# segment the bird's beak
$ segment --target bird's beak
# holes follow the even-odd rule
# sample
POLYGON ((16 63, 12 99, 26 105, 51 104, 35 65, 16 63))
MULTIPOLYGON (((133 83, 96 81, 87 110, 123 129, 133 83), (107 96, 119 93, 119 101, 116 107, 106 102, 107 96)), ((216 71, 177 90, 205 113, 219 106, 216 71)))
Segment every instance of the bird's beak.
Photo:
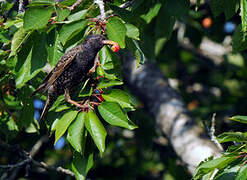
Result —
POLYGON ((112 51, 117 52, 119 51, 120 47, 121 46, 117 45, 119 44, 111 40, 104 40, 102 41, 104 45, 111 45, 112 46, 111 49, 112 51))

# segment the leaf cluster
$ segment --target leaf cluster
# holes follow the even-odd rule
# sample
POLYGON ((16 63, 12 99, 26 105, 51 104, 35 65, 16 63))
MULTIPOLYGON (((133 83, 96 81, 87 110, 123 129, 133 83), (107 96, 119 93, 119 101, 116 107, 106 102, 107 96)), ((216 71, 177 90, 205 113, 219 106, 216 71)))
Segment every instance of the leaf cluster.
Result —
MULTIPOLYGON (((247 149, 246 145, 247 139, 247 133, 237 132, 224 132, 217 137, 218 142, 221 143, 231 143, 232 145, 228 147, 226 151, 221 157, 213 159, 215 158, 212 157, 205 161, 200 163, 200 164, 197 168, 195 173, 194 174, 193 179, 197 180, 198 179, 211 179, 218 180, 226 178, 229 179, 236 179, 238 180, 247 178, 247 165, 246 167, 247 159, 247 149)), ((247 122, 247 116, 235 116, 229 119, 231 120, 246 124, 247 122)))

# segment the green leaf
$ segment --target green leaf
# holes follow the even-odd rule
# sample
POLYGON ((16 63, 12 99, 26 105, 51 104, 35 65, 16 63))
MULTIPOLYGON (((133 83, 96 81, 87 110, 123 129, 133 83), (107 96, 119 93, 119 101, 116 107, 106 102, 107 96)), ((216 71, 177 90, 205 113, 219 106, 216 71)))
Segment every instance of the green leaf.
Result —
POLYGON ((57 124, 58 123, 60 119, 58 118, 56 118, 53 122, 51 126, 51 132, 54 132, 56 130, 57 124))
MULTIPOLYGON (((59 105, 59 106, 55 108, 55 112, 59 112, 63 111, 67 109, 68 109, 72 108, 68 106, 65 104, 61 104, 63 105, 59 105)), ((49 109, 49 111, 50 111, 50 110, 49 109)))
POLYGON ((126 42, 128 49, 130 49, 130 50, 136 61, 136 67, 140 66, 138 65, 140 64, 144 64, 144 63, 146 59, 146 58, 139 45, 137 41, 132 39, 127 39, 126 42))
POLYGON ((162 7, 158 15, 156 24, 155 29, 155 37, 156 41, 155 48, 155 55, 158 55, 162 49, 164 45, 170 38, 172 34, 174 25, 176 20, 174 16, 173 16, 167 11, 166 7, 162 7))
POLYGON ((10 18, 8 21, 4 23, 4 27, 2 28, 7 29, 8 29, 12 26, 14 26, 18 28, 17 24, 18 26, 20 23, 22 27, 23 25, 23 19, 10 20, 10 18))
POLYGON ((220 170, 224 168, 229 164, 235 160, 235 157, 233 156, 223 156, 221 157, 216 159, 210 160, 206 162, 200 163, 202 164, 198 166, 193 176, 193 179, 196 180, 201 178, 203 174, 205 174, 217 168, 218 169, 220 170))
POLYGON ((241 27, 242 26, 238 25, 234 32, 232 39, 232 43, 233 51, 236 52, 242 51, 247 49, 247 38, 246 40, 244 32, 241 29, 241 27))
POLYGON ((93 153, 92 153, 87 156, 83 156, 78 153, 74 153, 74 154, 72 162, 72 169, 75 174, 75 178, 78 180, 85 180, 86 178, 86 176, 88 172, 93 166, 94 163, 93 158, 93 153))
MULTIPOLYGON (((218 172, 216 177, 213 179, 218 180, 235 180, 238 170, 239 172, 240 166, 240 165, 233 166, 231 165, 225 168, 221 171, 218 172)), ((207 180, 211 178, 209 177, 212 177, 212 173, 215 171, 212 171, 211 176, 208 177, 210 178, 206 178, 203 180, 207 180)))
POLYGON ((68 17, 70 13, 70 10, 66 8, 61 8, 56 6, 57 19, 55 20, 58 22, 62 21, 68 17))
POLYGON ((16 123, 16 122, 17 121, 12 118, 10 118, 8 122, 6 122, 7 127, 9 131, 19 131, 19 129, 16 123))
POLYGON ((223 1, 224 5, 224 10, 227 21, 228 20, 237 13, 237 12, 239 8, 239 1, 237 0, 231 0, 229 1, 223 1))
POLYGON ((156 17, 161 7, 161 3, 160 2, 156 2, 158 3, 155 3, 153 7, 150 8, 147 14, 141 16, 141 18, 143 18, 146 22, 148 25, 154 17, 156 17))
POLYGON ((242 25, 242 31, 245 32, 247 31, 247 4, 246 0, 240 0, 240 7, 241 11, 240 13, 242 25))
POLYGON ((53 3, 56 1, 50 0, 33 0, 32 3, 31 3, 27 6, 52 6, 56 3, 53 3))
POLYGON ((31 32, 26 32, 22 26, 21 28, 19 28, 17 32, 14 35, 12 39, 11 49, 11 53, 10 53, 9 57, 16 55, 18 51, 21 46, 29 36, 30 36, 31 32))
POLYGON ((87 26, 88 21, 86 20, 79 20, 81 21, 77 21, 69 24, 64 24, 61 29, 59 33, 59 40, 64 46, 66 42, 77 34, 87 26))
POLYGON ((45 33, 39 34, 36 31, 29 40, 18 54, 18 62, 15 68, 16 72, 16 86, 17 88, 21 88, 26 82, 33 78, 36 74, 40 72, 45 65, 46 64, 47 54, 45 46, 46 38, 45 33))
POLYGON ((47 48, 48 55, 48 59, 49 63, 53 66, 55 66, 61 57, 64 53, 63 52, 63 47, 62 47, 60 42, 59 39, 59 35, 56 29, 53 29, 48 35, 46 48, 47 48))
POLYGON ((105 150, 105 140, 107 133, 104 127, 100 121, 95 113, 96 112, 91 111, 86 114, 85 124, 87 129, 91 136, 93 140, 100 152, 101 155, 105 150))
MULTIPOLYGON (((172 16, 174 16, 181 19, 185 19, 189 12, 190 6, 190 0, 175 0, 177 1, 171 0, 167 0, 167 2, 165 4, 162 8, 166 9, 167 13, 171 15, 172 16)), ((162 21, 165 22, 165 21, 166 20, 162 21)))
POLYGON ((51 108, 50 107, 49 111, 54 111, 57 107, 61 105, 65 102, 65 98, 64 95, 60 95, 53 104, 51 108))
POLYGON ((56 144, 56 143, 60 137, 64 134, 69 126, 76 117, 78 112, 79 111, 70 111, 66 113, 61 117, 63 118, 59 119, 54 128, 55 128, 55 140, 54 144, 56 144))
POLYGON ((35 119, 32 120, 34 121, 30 123, 30 124, 25 130, 26 133, 38 133, 39 128, 40 130, 39 122, 35 119))
POLYGON ((32 53, 31 65, 30 74, 32 74, 37 70, 41 70, 45 65, 47 61, 47 57, 48 55, 45 47, 46 45, 46 33, 40 33, 42 34, 36 33, 33 36, 33 41, 34 41, 32 53))
POLYGON ((8 36, 7 33, 4 32, 0 32, 0 42, 3 43, 9 44, 11 41, 10 41, 8 36))
POLYGON ((140 40, 139 37, 139 29, 135 26, 131 24, 126 23, 125 26, 127 30, 126 35, 131 38, 138 40, 140 40))
POLYGON ((222 13, 224 12, 224 1, 220 0, 211 0, 210 3, 210 7, 214 16, 216 17, 222 13))
POLYGON ((107 73, 100 65, 97 69, 97 75, 100 76, 105 76, 103 77, 110 80, 114 80, 119 79, 115 76, 114 72, 107 73))
POLYGON ((112 79, 122 79, 121 68, 121 63, 117 56, 110 50, 106 47, 103 47, 99 53, 101 64, 101 66, 97 68, 97 71, 100 71, 100 68, 103 68, 104 70, 104 72, 102 72, 105 78, 112 79), (108 74, 111 74, 112 76, 113 77, 109 77, 108 74))
POLYGON ((99 53, 100 59, 100 67, 101 67, 105 70, 110 70, 114 69, 114 66, 112 61, 112 57, 110 53, 110 52, 107 47, 104 46, 99 53))
POLYGON ((234 179, 237 180, 242 180, 247 179, 247 165, 245 165, 241 167, 238 173, 236 178, 234 179))
POLYGON ((217 137, 217 138, 219 142, 220 143, 232 141, 235 142, 243 142, 247 141, 247 137, 245 133, 239 132, 225 132, 221 134, 217 137))
MULTIPOLYGON (((65 23, 63 24, 67 24, 83 19, 85 19, 88 11, 86 8, 86 10, 82 10, 70 15, 70 16, 67 17, 68 20, 64 21, 62 21, 66 18, 63 18, 63 20, 57 22, 58 24, 65 23)), ((69 12, 70 14, 70 11, 69 12)))
POLYGON ((45 27, 49 20, 53 12, 53 7, 31 7, 25 12, 24 19, 24 29, 26 30, 37 29, 41 29, 45 27))
POLYGON ((26 82, 31 79, 29 79, 29 78, 31 66, 31 60, 32 52, 32 48, 28 55, 26 59, 24 64, 22 66, 20 70, 16 73, 16 77, 15 81, 16 85, 16 88, 21 88, 25 83, 26 82))
POLYGON ((129 120, 127 114, 123 112, 123 111, 118 103, 114 102, 102 102, 98 107, 99 112, 101 116, 102 116, 105 121, 114 126, 117 126, 126 128, 132 130, 136 128, 138 128, 130 121, 129 120))
POLYGON ((59 1, 58 4, 64 6, 69 6, 73 5, 76 1, 77 0, 67 0, 63 1, 59 1))
POLYGON ((104 81, 100 81, 97 85, 97 88, 101 88, 99 89, 104 88, 105 88, 118 85, 122 85, 124 83, 122 81, 114 80, 102 80, 104 81))
POLYGON ((86 141, 84 125, 86 113, 84 112, 82 112, 78 114, 76 118, 68 128, 67 139, 74 149, 78 152, 82 154, 83 154, 84 150, 85 141, 86 141))
POLYGON ((111 102, 115 102, 119 103, 122 108, 127 108, 133 110, 134 110, 133 106, 131 104, 130 100, 130 96, 125 92, 121 90, 117 89, 113 89, 108 93, 103 93, 102 95, 105 100, 111 102))
POLYGON ((116 42, 120 45, 121 48, 125 48, 125 41, 126 31, 127 31, 125 26, 122 22, 118 17, 112 17, 114 18, 110 18, 107 23, 106 27, 107 31, 107 34, 108 38, 116 42))
POLYGON ((244 64, 244 59, 241 53, 228 53, 226 56, 226 58, 228 62, 228 63, 241 68, 242 67, 244 67, 245 63, 244 64))
POLYGON ((20 90, 20 94, 22 98, 22 103, 23 105, 20 117, 19 118, 18 123, 20 123, 20 127, 25 127, 25 128, 29 127, 32 122, 33 122, 34 118, 34 114, 33 99, 28 96, 28 94, 31 94, 31 89, 26 86, 25 86, 20 90))
POLYGON ((229 119, 235 121, 242 123, 247 123, 247 116, 236 115, 238 116, 234 116, 229 119))
POLYGON ((75 13, 69 16, 68 15, 68 20, 71 21, 76 21, 81 19, 85 19, 86 17, 87 11, 89 10, 85 9, 87 10, 82 10, 75 13))

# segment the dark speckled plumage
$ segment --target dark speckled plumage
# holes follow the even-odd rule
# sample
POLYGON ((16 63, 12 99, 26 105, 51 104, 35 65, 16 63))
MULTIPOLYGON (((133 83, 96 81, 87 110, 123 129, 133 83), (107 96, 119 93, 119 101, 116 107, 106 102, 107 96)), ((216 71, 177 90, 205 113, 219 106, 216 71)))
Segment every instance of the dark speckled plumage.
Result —
POLYGON ((89 70, 93 67, 95 58, 97 54, 104 45, 102 41, 105 40, 105 36, 96 35, 90 35, 85 39, 84 43, 77 46, 73 48, 63 55, 60 59, 57 64, 48 75, 44 80, 42 84, 34 91, 32 95, 40 91, 48 92, 48 97, 43 111, 41 117, 41 119, 55 101, 59 95, 65 93, 65 89, 72 90, 79 84, 83 82, 88 78, 88 74, 89 70))

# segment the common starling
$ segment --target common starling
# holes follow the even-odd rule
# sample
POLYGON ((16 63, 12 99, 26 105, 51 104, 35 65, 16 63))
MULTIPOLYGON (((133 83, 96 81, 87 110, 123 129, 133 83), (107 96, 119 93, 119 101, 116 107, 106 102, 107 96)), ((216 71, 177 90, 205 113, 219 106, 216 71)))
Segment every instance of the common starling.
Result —
POLYGON ((95 68, 95 59, 97 54, 104 45, 112 45, 112 50, 116 52, 118 51, 119 47, 117 43, 113 41, 107 40, 104 36, 100 35, 89 35, 83 43, 73 48, 63 55, 60 59, 55 67, 51 71, 43 81, 41 85, 33 92, 31 96, 35 95, 38 92, 48 92, 48 97, 45 104, 43 111, 40 117, 41 120, 52 105, 56 100, 59 95, 65 94, 65 100, 70 103, 80 108, 82 105, 70 99, 70 91, 74 89, 81 83, 85 82, 89 75, 89 71, 93 68, 95 68))

